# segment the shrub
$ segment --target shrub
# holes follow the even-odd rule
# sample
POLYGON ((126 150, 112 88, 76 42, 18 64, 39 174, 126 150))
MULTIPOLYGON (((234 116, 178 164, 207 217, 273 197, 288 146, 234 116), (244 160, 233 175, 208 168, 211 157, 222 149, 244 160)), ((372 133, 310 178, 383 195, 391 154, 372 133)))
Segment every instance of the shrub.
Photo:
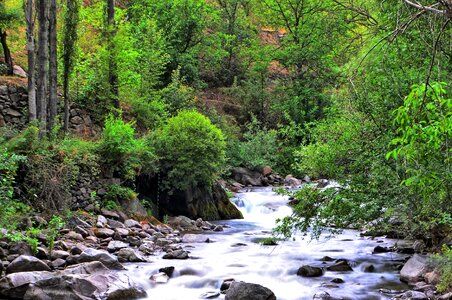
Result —
POLYGON ((443 245, 440 253, 433 256, 433 262, 435 266, 436 264, 437 269, 441 275, 440 281, 437 286, 438 292, 445 292, 452 289, 452 247, 446 246, 448 245, 443 245))
POLYGON ((132 200, 136 198, 138 194, 131 189, 117 184, 111 184, 107 189, 107 191, 104 197, 106 204, 109 203, 117 203, 118 201, 125 200, 132 200))
POLYGON ((0 202, 12 200, 14 190, 14 186, 15 178, 18 167, 18 163, 26 159, 25 157, 17 155, 13 153, 9 153, 6 149, 1 149, 0 156, 0 202))
POLYGON ((195 111, 181 111, 178 115, 169 119, 167 123, 154 134, 154 142, 157 153, 161 160, 161 169, 165 176, 164 183, 167 189, 178 189, 182 190, 199 185, 211 185, 216 175, 220 170, 225 160, 225 142, 223 134, 220 129, 213 125, 208 118, 195 111))

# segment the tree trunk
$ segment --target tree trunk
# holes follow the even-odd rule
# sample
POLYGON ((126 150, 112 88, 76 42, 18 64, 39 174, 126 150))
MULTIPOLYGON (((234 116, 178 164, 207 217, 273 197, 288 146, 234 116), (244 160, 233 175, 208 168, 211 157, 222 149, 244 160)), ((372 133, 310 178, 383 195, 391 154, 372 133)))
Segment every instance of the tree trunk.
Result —
POLYGON ((52 130, 55 124, 55 119, 57 115, 57 106, 58 102, 57 89, 57 30, 56 26, 57 18, 57 11, 56 0, 50 0, 49 21, 49 47, 50 51, 49 60, 49 81, 50 79, 49 88, 49 114, 48 131, 52 130))
POLYGON ((13 63, 10 50, 7 44, 7 32, 2 29, 0 29, 0 39, 3 49, 5 62, 8 68, 8 75, 13 75, 13 63))
POLYGON ((36 120, 36 92, 35 69, 35 33, 34 35, 35 27, 35 23, 33 15, 33 0, 28 0, 24 3, 25 19, 27 26, 27 45, 28 67, 28 120, 31 122, 36 120))
POLYGON ((120 108, 119 100, 118 77, 117 73, 116 54, 115 46, 113 40, 116 34, 115 22, 114 17, 115 19, 115 0, 107 0, 107 25, 108 29, 107 30, 109 49, 109 80, 113 104, 115 108, 120 108))
POLYGON ((40 134, 44 136, 46 132, 47 118, 47 94, 48 72, 48 6, 47 4, 48 0, 38 0, 37 5, 38 18, 39 24, 38 39, 38 59, 37 96, 37 111, 38 119, 40 122, 40 134))

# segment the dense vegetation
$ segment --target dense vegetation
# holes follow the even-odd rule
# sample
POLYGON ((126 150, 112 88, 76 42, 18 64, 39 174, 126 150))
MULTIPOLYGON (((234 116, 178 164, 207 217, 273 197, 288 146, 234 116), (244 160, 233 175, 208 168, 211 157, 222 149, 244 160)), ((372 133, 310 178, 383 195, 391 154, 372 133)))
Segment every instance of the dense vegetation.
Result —
MULTIPOLYGON (((70 190, 82 172, 98 173, 107 178, 119 178, 120 182, 109 188, 104 199, 94 193, 92 197, 110 204, 123 195, 135 196, 135 178, 141 174, 160 175, 161 189, 171 190, 210 185, 220 176, 227 177, 232 167, 260 168, 268 164, 279 174, 336 179, 342 188, 331 190, 304 189, 293 194, 299 201, 293 216, 280 221, 278 229, 287 236, 294 229, 320 229, 334 225, 340 228, 370 226, 373 231, 393 231, 395 235, 423 238, 432 244, 439 243, 450 231, 452 224, 452 179, 450 138, 452 130, 451 1, 440 1, 437 5, 423 6, 408 1, 220 0, 125 0, 116 2, 66 0, 58 3, 56 14, 58 32, 58 84, 64 91, 64 100, 68 106, 57 116, 49 116, 50 127, 38 114, 26 130, 4 127, 0 141, 0 207, 1 224, 8 224, 9 216, 24 211, 14 201, 19 200, 41 210, 66 209, 70 190), (71 136, 66 123, 70 106, 86 109, 93 120, 104 128, 101 136, 71 136)), ((8 39, 2 40, 8 74, 8 52, 10 48, 15 62, 32 72, 25 54, 27 42, 23 28, 27 24, 21 12, 22 1, 6 0, 0 7, 0 34, 8 31, 8 39)))

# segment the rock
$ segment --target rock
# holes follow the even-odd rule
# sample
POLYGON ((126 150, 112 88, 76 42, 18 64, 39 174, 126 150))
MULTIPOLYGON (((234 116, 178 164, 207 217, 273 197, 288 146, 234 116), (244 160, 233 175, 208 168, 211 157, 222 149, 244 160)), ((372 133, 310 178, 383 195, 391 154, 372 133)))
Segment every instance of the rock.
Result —
POLYGON ((398 296, 397 298, 401 299, 414 300, 428 300, 428 298, 424 293, 415 291, 408 291, 398 296))
POLYGON ((105 209, 101 209, 101 213, 106 217, 111 219, 118 220, 120 219, 119 215, 116 212, 105 209))
POLYGON ((343 298, 337 298, 332 296, 328 293, 324 291, 322 291, 317 293, 313 296, 313 300, 340 300, 343 298))
POLYGON ((107 299, 111 300, 130 299, 137 299, 147 297, 143 289, 136 286, 126 274, 104 274, 98 273, 90 275, 63 275, 41 280, 31 285, 25 294, 24 299, 44 300, 51 299, 107 299))
POLYGON ((55 259, 55 260, 51 262, 51 266, 55 269, 62 268, 66 265, 66 260, 65 260, 61 258, 59 258, 55 259))
POLYGON ((429 271, 427 257, 416 254, 408 260, 403 267, 400 272, 401 281, 409 283, 414 283, 422 280, 422 277, 429 271))
POLYGON ((115 231, 117 233, 122 237, 125 237, 129 235, 130 231, 128 229, 122 228, 116 228, 115 231))
POLYGON ((229 289, 226 291, 225 300, 244 300, 242 299, 251 300, 276 300, 276 297, 273 292, 269 289, 258 284, 239 282, 234 281, 230 285, 229 289))
POLYGON ((423 277, 425 281, 429 284, 437 285, 439 283, 441 276, 435 269, 434 271, 426 273, 423 277))
POLYGON ((51 253, 51 259, 54 260, 61 258, 62 259, 66 259, 70 254, 69 252, 62 250, 53 250, 51 253))
POLYGON ((107 250, 110 252, 115 252, 123 248, 125 248, 129 246, 128 244, 120 241, 110 241, 107 247, 107 250))
POLYGON ((21 117, 22 115, 19 111, 9 108, 5 110, 5 114, 12 117, 21 117))
POLYGON ((43 271, 39 272, 25 272, 13 273, 5 276, 0 279, 0 296, 3 297, 15 299, 23 299, 24 296, 28 288, 30 283, 34 283, 40 280, 50 278, 54 276, 54 273, 43 271))
POLYGON ((364 263, 362 267, 363 271, 364 272, 368 272, 366 273, 374 272, 375 270, 375 266, 372 264, 366 263, 365 265, 364 263))
POLYGON ((294 175, 287 175, 284 180, 284 184, 291 187, 297 187, 301 185, 301 181, 293 176, 294 175))
POLYGON ((106 228, 97 228, 94 230, 94 234, 99 238, 108 238, 113 236, 115 232, 113 230, 106 228))
POLYGON ((120 204, 123 210, 127 212, 130 212, 131 216, 138 219, 143 219, 148 217, 148 214, 146 209, 143 205, 139 199, 135 198, 136 199, 120 199, 120 204))
POLYGON ((330 262, 335 260, 335 259, 328 256, 325 256, 323 257, 319 260, 326 262, 330 262))
POLYGON ((373 251, 373 253, 384 253, 389 252, 392 250, 388 248, 387 247, 377 246, 376 246, 373 251))
POLYGON ((161 268, 160 267, 159 272, 163 272, 164 273, 169 277, 171 277, 175 269, 175 267, 174 266, 170 266, 168 267, 161 268))
POLYGON ((120 228, 125 228, 125 225, 119 221, 110 219, 108 219, 108 225, 111 226, 109 227, 113 229, 120 228))
POLYGON ((19 77, 26 78, 27 78, 27 74, 20 66, 16 65, 14 65, 13 68, 13 74, 19 77))
POLYGON ((422 252, 425 248, 425 244, 423 241, 419 240, 400 240, 396 242, 395 247, 397 251, 398 252, 408 254, 412 254, 422 252))
POLYGON ((12 244, 9 248, 9 253, 10 255, 13 254, 23 255, 32 256, 32 252, 31 248, 27 243, 23 241, 19 241, 12 244))
POLYGON ((448 292, 450 293, 447 293, 438 297, 438 300, 448 300, 452 299, 452 292, 448 292))
POLYGON ((300 267, 297 272, 297 275, 304 277, 318 277, 323 275, 323 271, 322 268, 305 265, 305 266, 300 267))
POLYGON ((141 255, 132 249, 130 248, 123 248, 118 251, 118 260, 121 262, 146 262, 146 259, 141 255))
POLYGON ((229 288, 231 284, 231 283, 235 281, 233 278, 229 278, 224 280, 223 281, 220 287, 220 291, 223 292, 224 292, 229 289, 229 288))
POLYGON ((162 272, 159 272, 159 273, 151 275, 150 280, 156 283, 167 283, 169 281, 169 277, 166 273, 162 272))
POLYGON ((222 225, 218 225, 214 227, 213 231, 218 232, 220 232, 224 230, 222 225))
POLYGON ((332 265, 327 267, 326 269, 329 271, 340 271, 338 272, 345 271, 353 271, 352 267, 350 266, 348 262, 344 260, 341 260, 332 265))
POLYGON ((22 255, 15 259, 10 263, 6 269, 6 274, 16 273, 18 272, 41 271, 49 271, 51 270, 49 266, 45 263, 37 258, 32 256, 22 255))
POLYGON ((253 186, 262 186, 262 176, 260 172, 253 171, 245 168, 239 168, 233 168, 231 171, 232 176, 234 180, 246 186, 248 185, 253 186))
POLYGON ((74 232, 76 231, 72 231, 68 232, 65 236, 65 238, 72 240, 81 241, 83 241, 84 240, 82 235, 79 233, 74 232))
POLYGON ((206 292, 200 295, 200 299, 212 299, 217 298, 221 295, 219 294, 221 293, 213 291, 210 291, 206 292))
POLYGON ((185 234, 182 238, 182 242, 185 243, 209 243, 210 241, 210 240, 207 236, 195 234, 185 234))
POLYGON ((177 250, 168 253, 163 256, 163 259, 188 259, 189 256, 187 251, 181 250, 177 250))
POLYGON ((126 227, 130 228, 134 227, 141 228, 141 227, 140 223, 132 219, 129 219, 125 221, 124 224, 126 227))
POLYGON ((309 183, 311 182, 311 179, 307 174, 303 179, 304 182, 309 183))
POLYGON ((335 278, 331 280, 331 282, 336 283, 344 283, 345 281, 343 279, 339 278, 335 278))
POLYGON ((321 179, 317 181, 317 187, 321 189, 322 188, 326 188, 324 187, 328 186, 329 182, 327 179, 321 179))
POLYGON ((31 218, 32 220, 33 225, 37 227, 42 226, 47 226, 48 223, 47 222, 43 217, 36 215, 31 218))
MULTIPOLYGON (((172 227, 178 229, 182 231, 189 231, 193 230, 194 231, 198 230, 198 226, 196 225, 194 221, 187 217, 183 216, 176 216, 178 217, 173 217, 169 218, 168 224, 172 227)), ((201 224, 199 225, 202 225, 202 219, 200 220, 201 224)))
POLYGON ((264 166, 262 169, 262 174, 263 176, 267 176, 271 174, 272 172, 272 168, 269 166, 264 166))
POLYGON ((87 262, 98 261, 104 264, 104 265, 110 269, 117 270, 123 270, 124 268, 119 262, 117 258, 107 252, 90 248, 86 248, 80 255, 78 259, 78 263, 87 262))
POLYGON ((77 275, 84 274, 106 273, 110 272, 109 271, 109 270, 105 265, 98 261, 95 261, 91 262, 87 262, 74 265, 67 267, 63 272, 62 270, 62 274, 66 275, 71 274, 79 274, 77 275))

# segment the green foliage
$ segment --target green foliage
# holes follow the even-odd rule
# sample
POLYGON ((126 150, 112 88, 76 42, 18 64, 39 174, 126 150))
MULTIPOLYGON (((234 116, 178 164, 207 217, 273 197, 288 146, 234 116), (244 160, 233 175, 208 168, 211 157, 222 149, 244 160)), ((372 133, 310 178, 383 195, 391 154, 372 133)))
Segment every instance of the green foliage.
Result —
POLYGON ((132 189, 117 184, 113 184, 109 186, 108 185, 107 191, 104 197, 105 202, 106 202, 104 206, 105 206, 106 208, 108 203, 116 205, 116 209, 118 204, 118 202, 125 200, 129 201, 133 200, 137 198, 137 193, 132 190, 132 189))
POLYGON ((168 86, 161 90, 162 99, 168 108, 168 110, 171 115, 175 115, 181 110, 185 110, 190 109, 194 107, 195 97, 194 90, 186 85, 184 83, 185 79, 180 75, 180 67, 179 69, 174 70, 171 76, 171 81, 168 86))
POLYGON ((47 245, 50 253, 53 251, 55 239, 56 239, 58 235, 60 230, 64 227, 65 223, 61 217, 57 216, 53 216, 49 222, 47 228, 47 245))
POLYGON ((2 149, 0 153, 0 202, 3 203, 12 200, 14 191, 14 186, 17 169, 20 162, 25 160, 25 156, 20 156, 13 153, 9 153, 6 149, 2 149))
POLYGON ((274 237, 267 237, 269 238, 265 238, 261 240, 260 241, 259 243, 264 246, 274 246, 278 245, 278 239, 274 237))
POLYGON ((99 144, 99 151, 101 158, 104 162, 104 166, 108 172, 119 174, 122 178, 129 179, 133 179, 138 174, 143 171, 150 172, 155 172, 156 168, 154 151, 147 141, 147 139, 135 139, 135 131, 133 127, 133 123, 126 123, 121 119, 109 115, 106 120, 102 138, 99 144))
POLYGON ((0 228, 5 228, 9 230, 14 230, 17 226, 20 221, 31 212, 31 207, 21 202, 15 201, 4 201, 0 201, 1 205, 0 210, 0 228))
POLYGON ((452 247, 446 246, 448 245, 443 245, 440 253, 433 256, 433 262, 437 268, 441 276, 440 281, 437 286, 438 291, 442 293, 449 291, 452 287, 452 247))
POLYGON ((155 145, 156 152, 160 159, 161 170, 164 175, 164 183, 168 189, 180 189, 182 190, 199 185, 211 185, 216 176, 222 167, 225 159, 225 143, 223 134, 220 129, 213 125, 208 118, 195 111, 180 111, 178 115, 169 119, 166 124, 153 135, 153 142, 155 145))

